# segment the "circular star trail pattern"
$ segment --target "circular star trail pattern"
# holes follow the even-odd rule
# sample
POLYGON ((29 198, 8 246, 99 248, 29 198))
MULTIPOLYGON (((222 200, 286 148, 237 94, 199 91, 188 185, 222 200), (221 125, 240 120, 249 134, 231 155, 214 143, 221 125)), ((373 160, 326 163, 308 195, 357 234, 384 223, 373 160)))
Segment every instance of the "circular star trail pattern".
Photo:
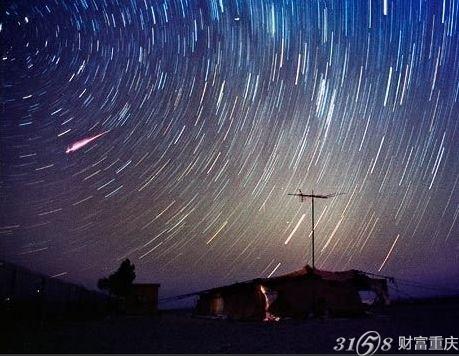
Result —
POLYGON ((332 270, 356 268, 371 272, 418 278, 442 274, 457 276, 458 259, 459 169, 458 123, 459 61, 459 1, 240 1, 58 0, 10 2, 3 6, 0 31, 2 38, 1 192, 0 257, 47 274, 94 286, 96 279, 114 270, 125 257, 136 263, 138 280, 161 282, 166 295, 288 272, 310 263, 310 201, 302 203, 287 193, 314 191, 318 194, 344 193, 333 198, 315 201, 317 267, 332 270), (69 146, 87 140, 73 152, 66 152, 69 146))

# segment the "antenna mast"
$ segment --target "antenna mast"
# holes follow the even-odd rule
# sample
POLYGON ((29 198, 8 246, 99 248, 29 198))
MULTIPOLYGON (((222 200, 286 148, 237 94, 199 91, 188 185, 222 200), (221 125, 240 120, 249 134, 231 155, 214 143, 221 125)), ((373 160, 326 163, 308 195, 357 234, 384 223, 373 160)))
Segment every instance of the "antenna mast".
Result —
POLYGON ((301 190, 299 189, 299 193, 296 194, 290 193, 287 195, 294 196, 298 196, 300 200, 301 203, 304 202, 304 198, 311 198, 311 222, 312 244, 312 265, 313 271, 315 268, 315 237, 314 233, 315 229, 314 204, 314 198, 326 199, 329 198, 334 197, 338 195, 345 194, 343 193, 336 193, 325 195, 314 195, 314 191, 312 190, 311 194, 303 194, 301 190))
POLYGON ((315 268, 315 239, 314 232, 315 228, 314 215, 314 193, 312 189, 311 200, 311 213, 312 223, 311 227, 312 233, 312 265, 313 271, 315 268))

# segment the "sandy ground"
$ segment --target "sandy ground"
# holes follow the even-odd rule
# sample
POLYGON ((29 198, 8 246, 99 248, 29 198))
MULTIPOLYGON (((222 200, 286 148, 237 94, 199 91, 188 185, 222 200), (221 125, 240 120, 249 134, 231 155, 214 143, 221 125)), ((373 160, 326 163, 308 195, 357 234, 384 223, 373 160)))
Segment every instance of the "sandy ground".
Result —
POLYGON ((357 338, 365 332, 371 330, 378 331, 383 338, 390 337, 396 338, 390 353, 398 352, 398 336, 459 336, 459 303, 442 303, 435 305, 414 305, 394 306, 385 312, 358 319, 288 320, 277 322, 241 322, 222 320, 213 320, 192 317, 189 312, 163 312, 160 316, 148 317, 115 317, 89 322, 63 322, 46 325, 40 328, 25 324, 8 327, 2 334, 0 352, 57 353, 316 353, 336 353, 333 349, 338 337, 357 338))

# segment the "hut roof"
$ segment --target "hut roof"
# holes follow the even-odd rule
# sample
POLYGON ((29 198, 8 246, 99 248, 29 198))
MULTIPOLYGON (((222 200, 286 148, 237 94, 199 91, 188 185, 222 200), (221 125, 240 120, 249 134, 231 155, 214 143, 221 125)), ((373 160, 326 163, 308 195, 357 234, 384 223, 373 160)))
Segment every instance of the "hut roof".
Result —
POLYGON ((266 278, 258 278, 251 280, 218 287, 194 293, 194 295, 223 292, 231 290, 250 288, 256 285, 262 284, 267 286, 292 280, 308 277, 312 278, 317 277, 323 280, 341 282, 350 281, 364 277, 367 277, 365 272, 356 270, 338 271, 329 271, 314 269, 311 266, 307 265, 306 266, 298 270, 289 273, 274 277, 266 278))

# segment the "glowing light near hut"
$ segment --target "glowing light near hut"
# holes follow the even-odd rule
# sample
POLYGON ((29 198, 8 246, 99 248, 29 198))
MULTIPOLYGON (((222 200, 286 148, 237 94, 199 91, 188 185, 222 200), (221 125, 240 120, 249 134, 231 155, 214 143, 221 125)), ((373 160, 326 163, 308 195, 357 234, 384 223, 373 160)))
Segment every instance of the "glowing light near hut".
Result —
POLYGON ((269 298, 267 289, 262 285, 260 285, 260 289, 262 293, 264 296, 266 302, 265 307, 265 319, 264 317, 263 321, 279 321, 280 318, 275 316, 268 311, 269 307, 271 303, 269 298))

